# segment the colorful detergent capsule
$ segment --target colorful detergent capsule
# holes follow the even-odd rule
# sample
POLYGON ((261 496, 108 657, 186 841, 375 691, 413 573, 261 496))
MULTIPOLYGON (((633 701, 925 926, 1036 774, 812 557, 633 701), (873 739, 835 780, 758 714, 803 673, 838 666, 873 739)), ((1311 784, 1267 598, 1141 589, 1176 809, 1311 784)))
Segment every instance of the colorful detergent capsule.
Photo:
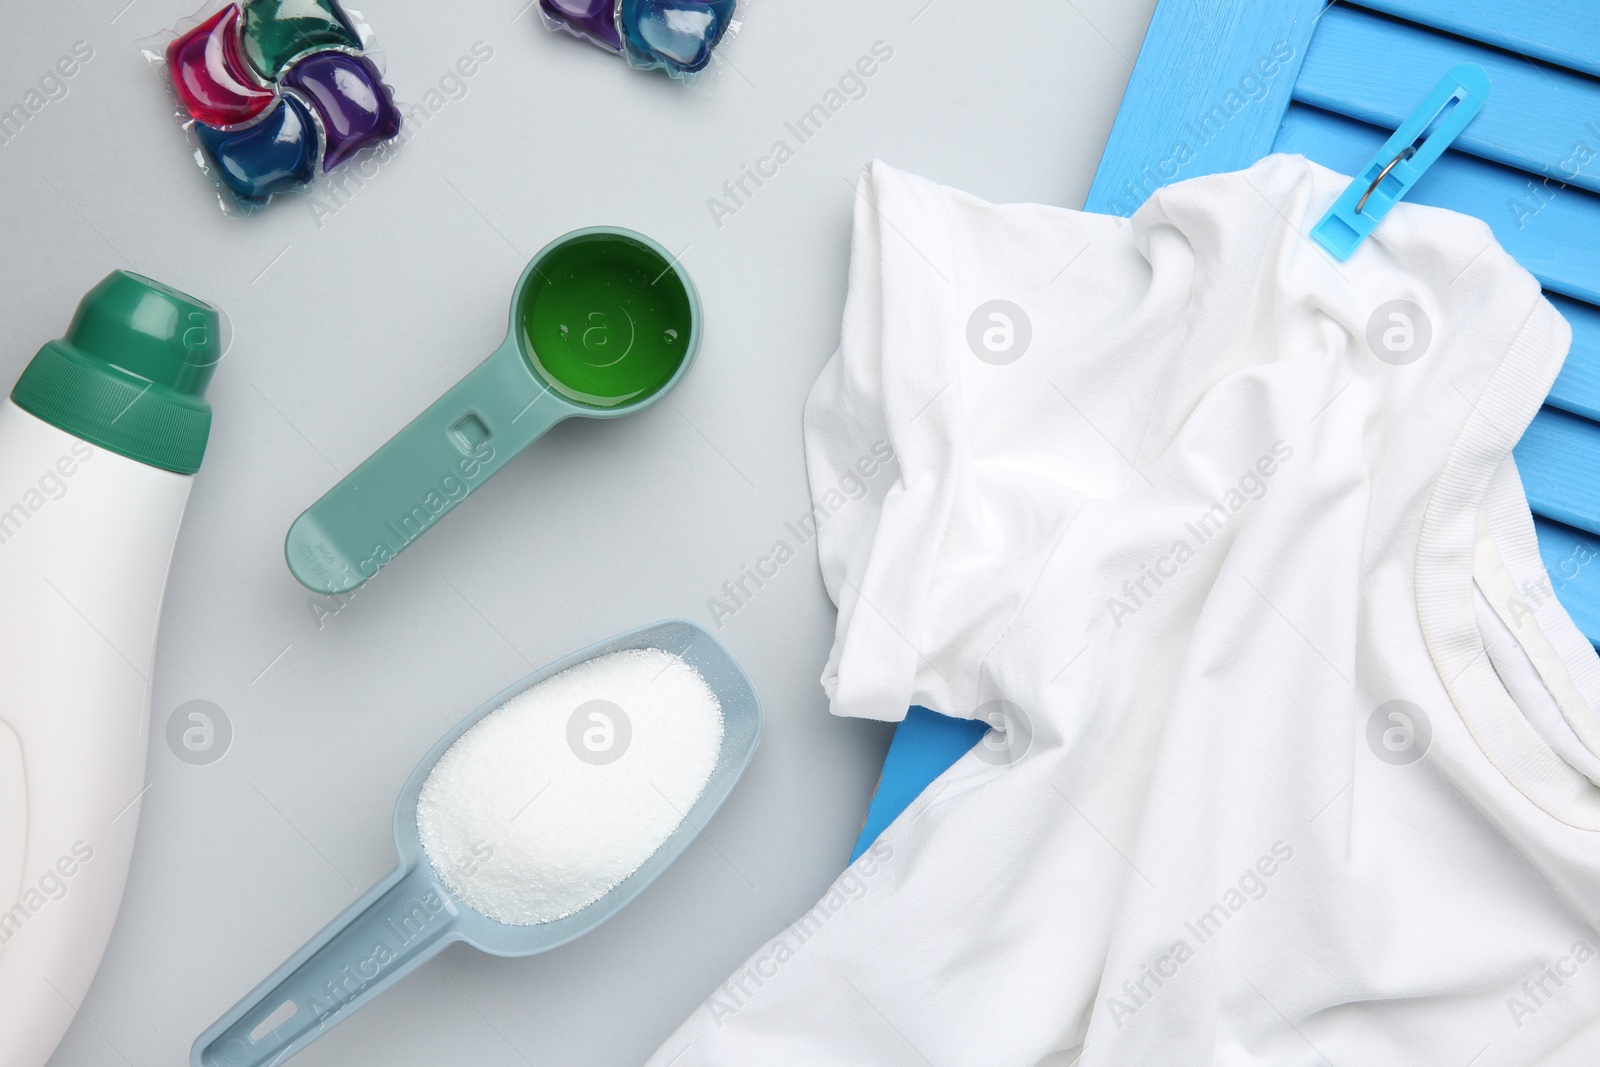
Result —
POLYGON ((196 130, 205 152, 213 162, 222 181, 235 195, 245 200, 261 200, 278 191, 306 183, 314 176, 319 136, 307 107, 292 96, 283 95, 277 108, 255 125, 242 130, 226 131, 197 123, 196 130))
POLYGON ((176 91, 185 109, 196 121, 212 126, 232 126, 251 121, 270 107, 275 97, 271 88, 261 84, 244 59, 239 44, 240 13, 237 7, 228 6, 206 21, 175 40, 167 47, 166 58, 176 91))
POLYGON ((541 8, 549 19, 561 24, 577 35, 614 52, 623 52, 623 45, 616 23, 616 0, 541 0, 541 8))
POLYGON ((713 50, 730 24, 736 8, 736 0, 622 0, 621 15, 629 52, 640 65, 662 64, 676 71, 694 72, 706 67, 713 50))
POLYGON ((271 81, 276 81, 286 66, 297 57, 310 52, 331 48, 361 49, 359 37, 334 0, 245 0, 243 7, 244 14, 243 47, 249 61, 261 75, 271 81))
POLYGON ((302 59, 284 76, 282 84, 299 92, 309 99, 319 114, 326 139, 323 168, 330 171, 351 155, 368 146, 392 138, 399 132, 402 118, 376 68, 367 58, 339 52, 320 52, 302 59))

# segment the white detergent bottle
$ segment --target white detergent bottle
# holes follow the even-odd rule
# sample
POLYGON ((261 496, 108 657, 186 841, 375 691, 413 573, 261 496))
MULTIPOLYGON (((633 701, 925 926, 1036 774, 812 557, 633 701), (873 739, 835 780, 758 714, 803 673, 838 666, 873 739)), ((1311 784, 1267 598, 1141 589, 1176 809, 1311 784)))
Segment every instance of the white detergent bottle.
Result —
POLYGON ((0 401, 0 1067, 40 1067, 49 1060, 89 989, 113 928, 128 873, 145 779, 152 664, 165 582, 185 503, 208 437, 212 413, 202 394, 223 348, 215 309, 148 279, 117 270, 84 297, 64 338, 47 343, 27 366, 8 400, 0 401))

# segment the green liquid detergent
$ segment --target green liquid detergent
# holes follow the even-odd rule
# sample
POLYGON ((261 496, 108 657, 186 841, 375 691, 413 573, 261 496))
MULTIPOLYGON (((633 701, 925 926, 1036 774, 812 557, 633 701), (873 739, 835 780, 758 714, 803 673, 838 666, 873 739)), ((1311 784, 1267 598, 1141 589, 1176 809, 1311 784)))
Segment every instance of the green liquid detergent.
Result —
POLYGON ((594 233, 573 240, 546 255, 529 279, 518 308, 518 324, 526 351, 537 372, 553 390, 572 402, 606 409, 634 403, 659 391, 671 381, 689 352, 688 341, 693 321, 692 302, 676 270, 656 250, 619 233, 594 233))

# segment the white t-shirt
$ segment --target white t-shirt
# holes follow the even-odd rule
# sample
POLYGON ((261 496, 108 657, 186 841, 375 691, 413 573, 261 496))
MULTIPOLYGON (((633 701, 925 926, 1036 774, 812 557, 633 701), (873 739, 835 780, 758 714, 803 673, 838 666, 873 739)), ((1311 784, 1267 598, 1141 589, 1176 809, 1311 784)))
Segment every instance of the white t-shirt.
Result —
POLYGON ((1162 1065, 1600 1064, 1600 719, 1600 663, 1549 591, 1511 451, 1558 372, 1571 336, 1538 287, 1473 217, 1402 203, 1346 264, 1335 263, 1304 236, 1349 180, 1296 156, 1272 156, 1245 172, 1194 179, 1158 191, 1131 221, 1033 205, 994 206, 876 163, 861 180, 841 349, 817 382, 805 415, 810 476, 818 500, 885 440, 899 465, 863 499, 827 511, 818 550, 840 622, 823 681, 837 714, 896 720, 911 703, 1005 724, 935 782, 813 910, 753 955, 659 1051, 652 1067, 1036 1067, 1162 1065))

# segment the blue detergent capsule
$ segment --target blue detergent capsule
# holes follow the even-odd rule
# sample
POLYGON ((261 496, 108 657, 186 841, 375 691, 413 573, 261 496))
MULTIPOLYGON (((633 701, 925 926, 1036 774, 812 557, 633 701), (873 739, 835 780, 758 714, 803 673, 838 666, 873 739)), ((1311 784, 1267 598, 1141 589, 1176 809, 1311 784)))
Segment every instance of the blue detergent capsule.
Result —
POLYGON ((664 66, 675 72, 692 73, 703 69, 709 62, 712 52, 732 21, 738 0, 622 0, 621 15, 629 57, 635 65, 645 67, 664 66))
POLYGON ((201 144, 223 182, 231 192, 245 201, 260 201, 279 191, 305 184, 313 177, 319 151, 319 134, 306 106, 291 94, 280 94, 279 103, 259 122, 243 130, 225 131, 197 122, 196 128, 201 144))

